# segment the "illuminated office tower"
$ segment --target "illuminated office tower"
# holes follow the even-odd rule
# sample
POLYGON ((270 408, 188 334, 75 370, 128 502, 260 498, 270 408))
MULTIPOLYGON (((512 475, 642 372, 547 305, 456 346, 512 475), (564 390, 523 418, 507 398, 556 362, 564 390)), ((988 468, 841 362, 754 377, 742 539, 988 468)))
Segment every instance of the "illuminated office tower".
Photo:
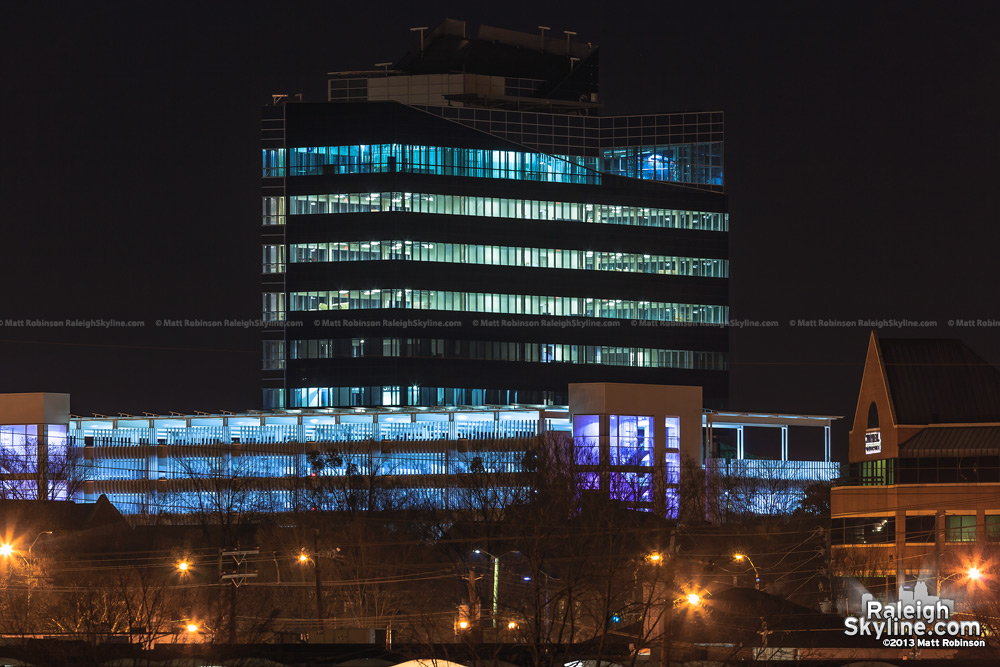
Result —
POLYGON ((447 20, 422 34, 419 45, 397 62, 371 71, 330 74, 327 103, 308 103, 276 97, 263 113, 263 316, 270 324, 263 337, 263 399, 266 408, 545 404, 565 404, 571 382, 622 382, 703 386, 706 405, 718 408, 728 393, 728 221, 723 169, 723 113, 715 112, 600 116, 597 47, 544 31, 532 35, 482 26, 472 35, 463 22, 447 20))

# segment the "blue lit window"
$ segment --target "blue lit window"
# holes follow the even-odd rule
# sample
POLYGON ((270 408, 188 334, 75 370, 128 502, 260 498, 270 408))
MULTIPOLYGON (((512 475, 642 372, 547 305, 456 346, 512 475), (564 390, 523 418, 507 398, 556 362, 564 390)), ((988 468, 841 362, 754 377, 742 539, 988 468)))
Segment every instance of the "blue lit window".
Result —
MULTIPOLYGON (((633 319, 710 324, 723 324, 728 321, 728 306, 577 297, 526 295, 383 288, 364 290, 332 290, 290 293, 290 310, 302 312, 383 309, 392 308, 523 315, 574 316, 619 319, 633 319)), ((265 317, 285 316, 282 300, 280 310, 269 311, 265 294, 265 317)))
POLYGON ((284 177, 286 172, 285 167, 285 149, 263 149, 262 154, 262 176, 266 178, 277 177, 284 177))
POLYGON ((600 173, 595 170, 596 159, 570 156, 553 156, 542 153, 393 144, 363 145, 322 147, 300 147, 290 149, 289 175, 351 174, 356 173, 409 173, 565 183, 600 184, 600 173))
POLYGON ((722 186, 724 182, 723 165, 723 142, 708 142, 704 143, 619 147, 603 150, 600 170, 605 173, 648 180, 722 186))
MULTIPOLYGON (((289 248, 290 262, 295 263, 399 260, 442 262, 499 266, 613 271, 663 275, 681 275, 703 277, 728 277, 729 260, 631 253, 467 244, 455 244, 414 240, 370 240, 317 243, 290 244, 289 248)), ((276 259, 265 258, 265 272, 275 272, 268 267, 280 266, 283 272, 284 255, 276 259)))
POLYGON ((502 218, 583 222, 647 227, 728 231, 728 215, 723 213, 575 202, 566 202, 403 192, 368 192, 360 193, 317 194, 290 196, 289 201, 289 213, 296 215, 398 212, 502 218))

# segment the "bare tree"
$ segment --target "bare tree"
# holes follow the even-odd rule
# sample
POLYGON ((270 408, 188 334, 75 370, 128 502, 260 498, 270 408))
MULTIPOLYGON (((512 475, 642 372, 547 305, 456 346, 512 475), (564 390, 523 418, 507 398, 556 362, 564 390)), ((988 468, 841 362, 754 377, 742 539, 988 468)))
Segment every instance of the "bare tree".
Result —
POLYGON ((64 439, 53 438, 50 442, 39 445, 39 438, 12 433, 6 446, 0 446, 0 500, 63 500, 72 498, 88 479, 88 469, 80 464, 80 450, 64 439))

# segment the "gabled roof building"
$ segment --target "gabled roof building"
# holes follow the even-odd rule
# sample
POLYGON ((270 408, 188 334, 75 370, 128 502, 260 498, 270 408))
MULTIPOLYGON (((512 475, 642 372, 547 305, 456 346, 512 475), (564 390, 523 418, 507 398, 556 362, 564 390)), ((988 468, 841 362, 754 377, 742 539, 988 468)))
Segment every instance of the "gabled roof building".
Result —
POLYGON ((982 569, 986 553, 1000 542, 1000 371, 958 340, 907 340, 881 339, 873 332, 870 339, 849 446, 851 476, 833 488, 831 502, 834 558, 841 576, 854 583, 855 597, 866 590, 892 594, 898 586, 923 580, 936 592, 940 585, 944 595, 961 596, 970 582, 967 574, 982 569))

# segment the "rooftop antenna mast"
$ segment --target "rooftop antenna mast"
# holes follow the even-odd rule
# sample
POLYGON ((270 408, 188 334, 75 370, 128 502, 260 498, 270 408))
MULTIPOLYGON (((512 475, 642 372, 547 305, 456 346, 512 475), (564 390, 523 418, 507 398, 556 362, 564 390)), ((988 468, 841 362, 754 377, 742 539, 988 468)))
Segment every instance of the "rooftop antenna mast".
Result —
POLYGON ((423 57, 424 51, 424 32, 428 29, 427 25, 422 27, 411 27, 410 30, 412 32, 420 31, 420 49, 421 57, 423 57))

